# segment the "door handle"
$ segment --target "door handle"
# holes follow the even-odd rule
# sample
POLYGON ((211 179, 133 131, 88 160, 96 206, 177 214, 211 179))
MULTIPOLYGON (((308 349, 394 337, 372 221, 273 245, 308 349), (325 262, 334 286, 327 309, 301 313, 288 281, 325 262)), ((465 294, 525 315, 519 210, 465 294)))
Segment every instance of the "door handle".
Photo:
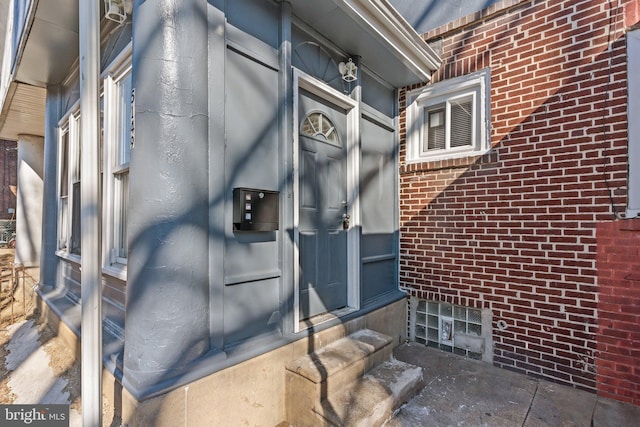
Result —
POLYGON ((347 230, 349 229, 350 219, 350 215, 346 213, 345 212, 342 216, 343 224, 343 230, 347 230))

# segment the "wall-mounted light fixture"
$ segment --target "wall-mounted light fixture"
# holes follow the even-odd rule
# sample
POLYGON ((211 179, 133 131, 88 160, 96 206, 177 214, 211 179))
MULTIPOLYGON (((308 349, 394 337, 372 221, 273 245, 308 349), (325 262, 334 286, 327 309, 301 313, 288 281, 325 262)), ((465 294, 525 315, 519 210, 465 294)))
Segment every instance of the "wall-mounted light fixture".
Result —
POLYGON ((132 0, 104 0, 105 8, 105 17, 110 20, 114 21, 120 24, 124 22, 127 18, 127 14, 131 14, 133 9, 132 0))
POLYGON ((347 63, 341 61, 338 65, 338 68, 343 80, 347 82, 351 82, 357 80, 357 67, 350 57, 347 63))

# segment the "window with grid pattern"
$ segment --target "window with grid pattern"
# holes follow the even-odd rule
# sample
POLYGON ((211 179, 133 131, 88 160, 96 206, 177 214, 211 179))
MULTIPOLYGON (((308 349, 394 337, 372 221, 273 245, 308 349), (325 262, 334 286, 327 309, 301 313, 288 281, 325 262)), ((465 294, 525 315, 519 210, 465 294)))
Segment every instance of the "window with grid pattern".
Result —
POLYGON ((80 128, 80 115, 76 108, 64 117, 59 124, 59 142, 58 163, 59 167, 58 184, 58 251, 79 256, 81 252, 80 184, 81 178, 80 159, 81 151, 80 128))
POLYGON ((103 234, 105 261, 105 268, 125 272, 128 253, 127 234, 129 187, 129 168, 131 137, 132 96, 132 84, 131 63, 129 58, 111 69, 104 82, 104 169, 103 176, 104 182, 103 203, 105 224, 103 234))

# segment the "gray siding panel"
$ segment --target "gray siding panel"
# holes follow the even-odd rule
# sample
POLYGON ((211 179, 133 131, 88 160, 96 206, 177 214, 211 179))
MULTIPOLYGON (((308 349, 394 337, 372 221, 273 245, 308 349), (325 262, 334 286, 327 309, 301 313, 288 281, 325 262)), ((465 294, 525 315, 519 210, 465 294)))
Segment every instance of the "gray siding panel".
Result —
POLYGON ((366 70, 363 70, 361 74, 362 86, 362 101, 375 109, 379 112, 390 118, 394 117, 396 100, 395 97, 395 89, 383 83, 366 70))
POLYGON ((225 283, 224 294, 225 308, 224 323, 226 344, 258 335, 268 329, 267 322, 273 313, 279 310, 280 271, 279 266, 279 232, 234 232, 232 221, 233 207, 232 188, 245 187, 279 191, 279 155, 278 72, 233 49, 227 49, 226 66, 226 87, 227 99, 225 117, 226 140, 225 161, 225 248, 224 265, 225 283))
POLYGON ((225 287, 224 293, 225 305, 225 339, 227 343, 233 343, 248 339, 280 328, 280 315, 278 311, 279 297, 279 278, 269 280, 249 282, 225 287))
POLYGON ((362 290, 362 295, 363 301, 368 301, 386 293, 396 290, 397 288, 395 276, 395 259, 379 262, 367 263, 363 265, 362 272, 362 281, 363 285, 362 290))
POLYGON ((362 143, 361 185, 362 221, 361 254, 363 262, 362 267, 362 296, 364 302, 397 288, 396 273, 397 241, 396 186, 397 181, 395 135, 392 129, 376 120, 364 118, 361 121, 362 143))
POLYGON ((248 0, 235 0, 227 2, 227 6, 226 14, 228 22, 232 25, 275 48, 279 48, 279 9, 275 2, 248 0))
POLYGON ((59 261, 60 285, 65 288, 68 295, 73 299, 79 301, 81 297, 81 278, 80 265, 76 263, 60 259, 59 261))
MULTIPOLYGON (((120 328, 124 329, 124 313, 126 301, 126 283, 113 277, 106 275, 102 275, 103 293, 103 315, 120 328)), ((74 262, 58 258, 60 275, 58 287, 66 289, 66 293, 69 298, 74 301, 79 302, 82 293, 80 264, 74 262)))
POLYGON ((111 276, 103 275, 102 279, 103 287, 103 316, 109 319, 113 323, 123 330, 124 330, 124 322, 126 298, 126 283, 111 276))

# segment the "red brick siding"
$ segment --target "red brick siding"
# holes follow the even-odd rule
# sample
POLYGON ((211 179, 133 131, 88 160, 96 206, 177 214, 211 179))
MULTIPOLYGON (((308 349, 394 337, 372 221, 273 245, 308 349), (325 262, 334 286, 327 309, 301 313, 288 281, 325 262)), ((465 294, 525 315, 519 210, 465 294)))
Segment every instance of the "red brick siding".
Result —
POLYGON ((597 390, 600 395, 626 401, 640 406, 640 242, 640 219, 623 221, 598 223, 596 236, 598 244, 597 255, 598 283, 599 289, 597 347, 597 390))
POLYGON ((494 361, 497 365, 590 390, 596 390, 595 359, 597 326, 598 292, 596 261, 596 224, 624 211, 626 204, 627 157, 626 64, 624 32, 626 10, 639 1, 623 1, 615 17, 616 5, 606 0, 570 0, 561 1, 525 1, 457 31, 446 32, 442 41, 442 66, 435 76, 435 82, 491 67, 491 153, 478 158, 408 164, 406 157, 405 91, 400 93, 401 121, 400 185, 401 189, 401 286, 418 297, 493 310, 493 323, 503 319, 509 327, 505 330, 494 329, 494 361))

